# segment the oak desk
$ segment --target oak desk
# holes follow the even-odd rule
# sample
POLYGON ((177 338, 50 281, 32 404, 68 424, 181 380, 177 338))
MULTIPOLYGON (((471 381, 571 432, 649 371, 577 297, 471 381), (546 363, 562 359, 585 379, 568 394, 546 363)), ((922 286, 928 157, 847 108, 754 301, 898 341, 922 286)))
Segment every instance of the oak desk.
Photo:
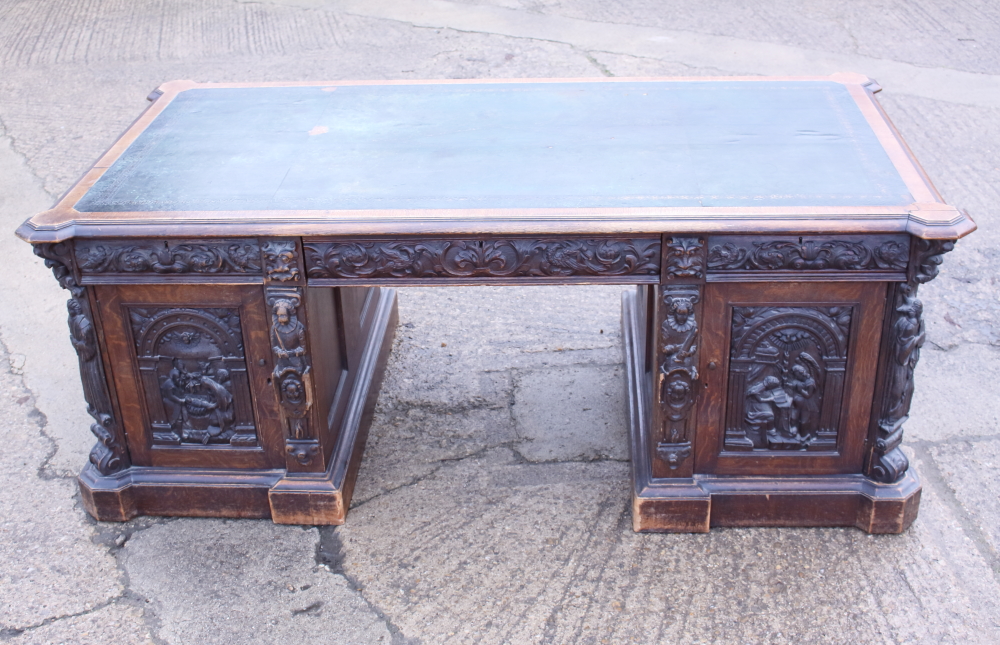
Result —
POLYGON ((912 375, 924 337, 917 286, 935 277, 943 253, 975 227, 969 218, 942 201, 876 103, 874 82, 853 74, 826 77, 289 83, 247 85, 170 82, 152 94, 149 109, 57 205, 18 229, 70 292, 69 321, 97 443, 79 480, 87 510, 101 520, 125 520, 138 514, 268 517, 280 523, 335 524, 344 521, 396 323, 395 285, 607 283, 639 285, 623 296, 636 530, 705 531, 716 525, 852 525, 871 532, 902 532, 916 516, 920 487, 899 447, 913 389, 912 375))

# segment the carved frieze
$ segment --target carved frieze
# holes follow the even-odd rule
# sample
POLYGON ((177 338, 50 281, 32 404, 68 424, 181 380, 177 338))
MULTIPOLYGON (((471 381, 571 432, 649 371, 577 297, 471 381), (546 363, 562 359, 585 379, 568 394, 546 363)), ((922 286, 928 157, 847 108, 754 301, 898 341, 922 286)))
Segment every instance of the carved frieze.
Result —
POLYGON ((78 284, 74 275, 72 253, 69 243, 41 244, 34 246, 34 253, 45 260, 45 265, 52 270, 59 284, 70 292, 71 298, 67 304, 71 343, 77 353, 87 411, 95 421, 90 428, 99 442, 90 451, 89 460, 102 475, 110 475, 128 466, 125 448, 117 433, 117 422, 115 418, 98 345, 94 321, 86 289, 78 284))
POLYGON ((268 240, 262 246, 266 276, 269 281, 282 282, 297 281, 299 277, 298 254, 295 240, 268 240))
POLYGON ((658 397, 661 423, 660 441, 657 447, 658 456, 668 463, 671 469, 676 469, 682 461, 691 455, 690 437, 691 411, 696 399, 696 387, 698 376, 699 329, 696 314, 696 306, 701 298, 700 287, 693 286, 662 287, 661 294, 662 320, 659 331, 658 397))
POLYGON ((194 274, 215 275, 234 274, 261 275, 260 251, 255 240, 216 240, 212 241, 154 240, 126 241, 108 240, 78 240, 75 244, 76 260, 83 276, 102 274, 194 274))
POLYGON ((665 244, 664 252, 663 271, 664 275, 667 279, 688 278, 699 279, 704 276, 704 239, 696 237, 670 237, 665 244))
POLYGON ((204 445, 227 444, 234 447, 257 446, 256 430, 252 410, 239 314, 239 310, 224 308, 159 307, 131 307, 127 308, 137 355, 142 389, 152 429, 152 443, 164 445, 199 444, 204 445))
POLYGON ((954 248, 954 241, 915 239, 908 282, 894 285, 891 294, 891 306, 888 339, 888 355, 882 369, 881 400, 877 404, 879 415, 875 430, 875 446, 869 470, 870 476, 884 483, 893 483, 902 478, 909 466, 907 458, 900 448, 904 425, 907 420, 914 388, 914 373, 925 338, 922 303, 916 296, 919 285, 928 282, 937 276, 943 255, 954 248))
POLYGON ((876 236, 869 238, 847 239, 819 239, 787 238, 759 242, 759 238, 739 236, 714 236, 709 239, 708 268, 709 272, 740 271, 874 271, 901 272, 906 270, 909 252, 909 248, 906 236, 876 236))
POLYGON ((267 301, 271 309, 271 327, 270 334, 274 364, 272 382, 277 392, 286 429, 286 452, 302 466, 309 466, 319 451, 319 443, 310 427, 309 414, 312 404, 311 365, 307 347, 306 329, 301 317, 300 309, 302 302, 301 289, 272 287, 267 289, 267 301))
POLYGON ((726 450, 829 450, 836 449, 840 413, 849 347, 849 339, 854 310, 852 306, 824 307, 734 307, 733 312, 725 444, 726 450))
POLYGON ((466 240, 374 241, 342 242, 308 241, 304 244, 308 277, 313 278, 478 278, 659 275, 659 239, 538 239, 510 238, 512 239, 466 240))

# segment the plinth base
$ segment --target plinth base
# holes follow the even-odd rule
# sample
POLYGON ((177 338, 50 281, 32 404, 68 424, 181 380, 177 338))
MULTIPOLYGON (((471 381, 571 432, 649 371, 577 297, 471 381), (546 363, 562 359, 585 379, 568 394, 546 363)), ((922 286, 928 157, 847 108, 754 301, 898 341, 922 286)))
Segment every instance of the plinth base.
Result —
POLYGON ((289 474, 284 469, 252 470, 176 468, 135 466, 104 477, 90 463, 78 477, 84 508, 100 521, 126 521, 138 515, 249 518, 271 518, 275 523, 319 525, 342 524, 345 520, 398 320, 396 293, 394 289, 382 288, 380 292, 372 327, 363 350, 359 366, 330 463, 325 472, 313 474, 289 474))
POLYGON ((696 473, 691 478, 652 478, 650 456, 654 444, 650 435, 651 377, 645 370, 645 340, 642 335, 645 323, 637 314, 640 304, 634 291, 623 293, 622 324, 628 383, 631 457, 633 484, 633 529, 638 532, 708 532, 711 527, 853 526, 870 533, 899 533, 907 529, 917 516, 921 491, 919 482, 912 468, 895 484, 880 484, 860 474, 809 476, 725 476, 696 473))

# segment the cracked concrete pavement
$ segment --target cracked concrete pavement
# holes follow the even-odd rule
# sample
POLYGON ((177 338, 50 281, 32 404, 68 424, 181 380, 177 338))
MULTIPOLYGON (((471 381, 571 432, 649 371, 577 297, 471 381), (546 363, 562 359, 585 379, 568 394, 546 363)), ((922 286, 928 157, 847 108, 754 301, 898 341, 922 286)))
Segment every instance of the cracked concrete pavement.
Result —
POLYGON ((745 2, 546 0, 407 1, 399 0, 9 1, 0 4, 0 218, 4 276, 0 283, 0 429, 6 449, 0 456, 7 493, 0 501, 0 642, 27 643, 754 643, 1000 643, 1000 285, 997 223, 1000 199, 1000 7, 987 1, 896 0, 874 3, 745 2), (832 73, 865 72, 884 85, 880 100, 948 202, 967 209, 981 228, 946 257, 941 277, 921 289, 929 325, 905 447, 925 486, 919 519, 904 536, 871 536, 852 529, 718 529, 707 535, 638 535, 630 532, 618 287, 438 288, 400 290, 400 324, 348 523, 341 527, 293 527, 255 521, 141 518, 122 524, 93 522, 81 509, 74 479, 93 443, 66 328, 65 294, 12 230, 25 218, 48 207, 142 109, 149 89, 174 78, 223 81, 832 73))

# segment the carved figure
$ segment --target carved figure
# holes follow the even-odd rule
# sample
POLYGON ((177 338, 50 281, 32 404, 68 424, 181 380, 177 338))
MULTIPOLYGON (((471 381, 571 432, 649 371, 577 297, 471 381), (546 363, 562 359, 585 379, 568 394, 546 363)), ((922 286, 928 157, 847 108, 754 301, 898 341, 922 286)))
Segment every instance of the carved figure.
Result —
MULTIPOLYGON (((304 325, 299 321, 296 312, 296 304, 289 299, 279 299, 274 302, 272 309, 272 334, 273 351, 279 359, 295 359, 303 356, 305 352, 306 333, 304 325)), ((301 360, 297 363, 305 365, 301 360)))
POLYGON ((189 371, 180 359, 174 359, 171 371, 161 385, 161 392, 171 426, 176 431, 180 431, 183 441, 196 441, 206 445, 212 438, 227 439, 233 432, 233 397, 228 388, 229 375, 225 369, 212 370, 209 362, 199 362, 197 371, 189 371))
POLYGON ((888 372, 889 381, 886 394, 887 408, 886 417, 894 421, 906 416, 909 410, 913 393, 913 376, 915 367, 919 359, 919 351, 925 341, 925 333, 922 318, 922 302, 914 297, 906 297, 896 311, 901 314, 894 323, 891 333, 893 359, 888 372))
POLYGON ((819 373, 820 369, 818 364, 808 353, 803 353, 798 356, 800 360, 793 365, 784 383, 786 388, 792 396, 792 408, 790 414, 790 425, 795 435, 805 436, 810 434, 816 430, 819 416, 819 403, 817 395, 818 386, 814 375, 819 373))

